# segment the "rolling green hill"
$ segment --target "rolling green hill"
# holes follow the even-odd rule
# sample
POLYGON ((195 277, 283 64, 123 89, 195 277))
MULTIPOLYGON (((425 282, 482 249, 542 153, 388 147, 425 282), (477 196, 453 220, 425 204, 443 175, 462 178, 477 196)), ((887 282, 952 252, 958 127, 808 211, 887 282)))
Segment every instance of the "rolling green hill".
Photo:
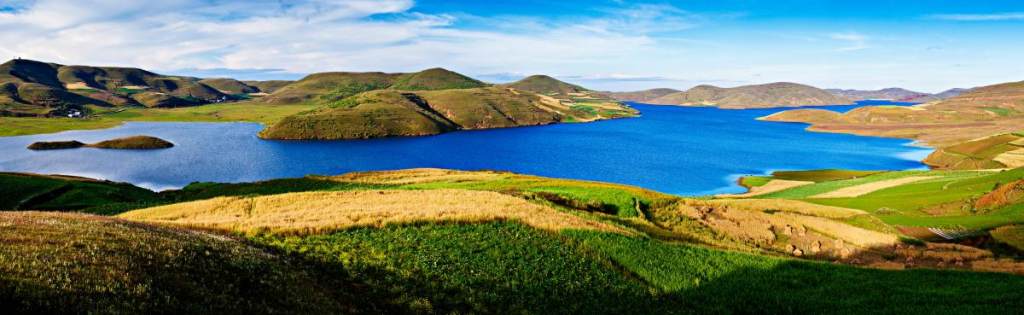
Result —
POLYGON ((288 117, 262 131, 261 137, 272 139, 349 139, 397 136, 411 136, 430 135, 457 130, 498 128, 548 124, 571 120, 582 121, 630 116, 636 114, 630 108, 617 104, 586 111, 562 103, 557 100, 526 92, 520 92, 504 88, 490 87, 484 88, 405 92, 389 90, 371 91, 330 103, 324 108, 288 117))
POLYGON ((259 88, 234 79, 226 78, 209 78, 200 80, 199 83, 206 85, 215 89, 222 93, 230 95, 248 94, 262 92, 259 88))
POLYGON ((157 193, 128 184, 101 181, 84 178, 65 176, 52 176, 10 173, 0 173, 0 209, 21 210, 78 210, 124 203, 131 204, 145 204, 159 200, 157 193))
POLYGON ((34 212, 0 212, 0 305, 8 313, 95 313, 118 314, 165 313, 207 313, 230 314, 261 313, 358 313, 395 312, 401 310, 372 303, 384 300, 366 292, 364 288, 347 280, 345 275, 337 269, 294 258, 233 238, 196 231, 160 227, 97 216, 34 212))
POLYGON ((262 98, 261 102, 272 104, 291 104, 307 102, 325 102, 336 101, 363 92, 388 88, 393 85, 394 80, 401 75, 376 72, 362 73, 340 72, 326 72, 313 74, 293 83, 281 87, 266 97, 262 98))
POLYGON ((449 131, 539 125, 561 122, 581 122, 613 118, 636 116, 636 111, 617 102, 595 96, 585 89, 555 80, 546 76, 536 76, 513 84, 491 87, 479 81, 444 69, 436 68, 408 74, 364 73, 323 73, 311 75, 295 83, 284 87, 259 101, 270 104, 304 103, 316 105, 321 108, 284 118, 261 132, 261 137, 272 139, 354 139, 399 136, 433 135, 449 131))
POLYGON ((707 85, 698 86, 683 92, 669 94, 656 98, 648 100, 647 103, 665 105, 700 106, 712 106, 737 109, 746 108, 785 107, 815 105, 828 105, 851 104, 851 100, 834 95, 824 90, 802 84, 780 82, 760 85, 751 85, 732 88, 723 88, 707 85))
POLYGON ((405 74, 396 77, 391 89, 411 91, 430 90, 466 89, 473 88, 480 88, 489 86, 488 84, 461 74, 442 68, 432 68, 420 72, 405 74))
POLYGON ((577 85, 567 83, 556 79, 546 75, 533 75, 512 83, 501 85, 503 86, 519 90, 532 92, 547 95, 567 95, 579 93, 588 92, 589 90, 577 85))
POLYGON ((284 80, 267 80, 265 81, 241 81, 246 85, 254 87, 260 92, 269 94, 274 92, 283 87, 295 82, 296 81, 284 80))
POLYGON ((216 84, 229 90, 226 80, 212 80, 205 82, 197 78, 166 76, 135 68, 78 66, 70 66, 20 59, 15 59, 0 65, 0 110, 14 116, 23 115, 39 116, 46 115, 64 115, 73 109, 83 111, 86 105, 111 106, 141 105, 148 107, 168 107, 191 106, 230 100, 230 96, 206 84, 216 84))

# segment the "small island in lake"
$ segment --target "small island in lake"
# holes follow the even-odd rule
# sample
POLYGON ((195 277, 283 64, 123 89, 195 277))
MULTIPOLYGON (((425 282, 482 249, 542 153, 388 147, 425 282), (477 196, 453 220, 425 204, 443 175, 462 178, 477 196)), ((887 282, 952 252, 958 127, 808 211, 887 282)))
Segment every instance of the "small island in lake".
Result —
POLYGON ((34 142, 27 148, 31 150, 48 150, 71 149, 84 147, 88 147, 104 149, 139 150, 147 150, 171 148, 175 144, 159 138, 148 136, 132 136, 108 140, 93 144, 87 144, 77 141, 34 142))

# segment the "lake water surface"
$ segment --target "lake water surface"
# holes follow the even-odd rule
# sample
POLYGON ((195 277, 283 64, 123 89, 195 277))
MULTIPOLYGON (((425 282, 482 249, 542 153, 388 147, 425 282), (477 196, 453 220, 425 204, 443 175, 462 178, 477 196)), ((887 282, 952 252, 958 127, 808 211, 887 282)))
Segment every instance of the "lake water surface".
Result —
MULTIPOLYGON (((612 120, 591 123, 455 132, 436 136, 347 141, 267 141, 255 137, 262 126, 254 123, 129 123, 110 129, 0 138, 0 171, 74 175, 126 182, 157 190, 178 188, 195 181, 242 182, 317 174, 332 175, 355 171, 432 167, 470 170, 489 169, 554 177, 594 180, 634 185, 669 193, 692 195, 744 191, 733 183, 739 175, 767 173, 771 171, 834 168, 869 170, 881 169, 894 170, 923 168, 919 161, 931 150, 910 146, 908 140, 807 132, 804 124, 764 122, 754 119, 785 109, 725 110, 706 108, 635 105, 643 114, 641 118, 612 120), (175 148, 152 151, 124 151, 87 148, 51 151, 32 151, 25 148, 34 141, 77 140, 88 143, 139 134, 154 136, 176 143, 175 148)), ((844 111, 858 106, 829 106, 822 108, 844 111)))

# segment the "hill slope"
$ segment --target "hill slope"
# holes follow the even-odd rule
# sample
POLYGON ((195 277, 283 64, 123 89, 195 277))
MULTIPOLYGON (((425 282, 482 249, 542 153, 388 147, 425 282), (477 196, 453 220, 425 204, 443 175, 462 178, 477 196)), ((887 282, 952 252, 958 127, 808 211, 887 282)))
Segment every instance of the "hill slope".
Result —
MULTIPOLYGON (((71 109, 83 110, 85 105, 111 106, 142 105, 149 107, 169 107, 190 106, 229 100, 229 96, 208 85, 196 78, 159 75, 142 69, 114 67, 68 66, 21 59, 15 59, 0 65, 0 111, 4 111, 11 115, 63 115, 71 109)), ((223 80, 212 80, 205 83, 224 84, 223 80)))
POLYGON ((849 104, 851 100, 831 94, 826 91, 809 86, 793 83, 770 83, 771 84, 741 86, 733 88, 723 88, 707 85, 698 86, 683 92, 666 95, 647 101, 651 104, 693 106, 712 106, 735 109, 746 108, 787 107, 813 105, 826 105, 849 104))
POLYGON ((943 147, 970 140, 1024 129, 1024 82, 1013 82, 976 88, 954 97, 940 101, 909 107, 872 106, 858 108, 842 114, 819 110, 796 110, 781 112, 762 119, 771 121, 805 122, 813 124, 809 130, 917 139, 932 146, 943 147))
POLYGON ((97 216, 31 212, 0 212, 0 220, 4 225, 0 233, 0 303, 6 311, 17 313, 257 313, 319 313, 380 312, 370 295, 355 297, 358 288, 346 282, 342 274, 272 252, 236 239, 194 231, 157 227, 97 216))
POLYGON ((887 89, 875 90, 829 89, 825 90, 841 97, 857 101, 864 100, 889 100, 903 102, 923 103, 941 100, 953 97, 969 90, 956 88, 934 94, 912 91, 900 88, 885 88, 887 89))
POLYGON ((438 90, 479 88, 489 86, 488 84, 461 74, 442 68, 433 68, 418 72, 401 75, 395 78, 394 84, 389 88, 397 90, 417 91, 422 90, 438 90))
POLYGON ((396 136, 413 136, 430 135, 457 130, 497 128, 549 124, 568 120, 585 121, 634 115, 635 111, 627 107, 617 104, 588 111, 566 105, 554 99, 527 92, 519 92, 506 88, 490 87, 484 88, 407 92, 388 90, 370 91, 338 101, 318 110, 288 117, 264 130, 259 136, 270 139, 351 139, 396 136))
POLYGON ((663 88, 656 88, 647 90, 631 92, 613 92, 607 93, 610 97, 622 101, 645 103, 649 102, 652 100, 671 94, 683 92, 675 89, 663 88))
POLYGON ((587 92, 588 90, 580 86, 567 83, 546 75, 533 75, 512 83, 504 84, 503 86, 519 90, 532 92, 547 95, 567 95, 577 93, 587 92))

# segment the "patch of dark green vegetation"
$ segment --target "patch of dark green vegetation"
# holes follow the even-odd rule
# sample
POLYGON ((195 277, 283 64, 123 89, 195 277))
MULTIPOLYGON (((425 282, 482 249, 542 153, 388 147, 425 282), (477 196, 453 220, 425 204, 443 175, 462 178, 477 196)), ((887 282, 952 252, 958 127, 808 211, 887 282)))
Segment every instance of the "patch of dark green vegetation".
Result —
POLYGON ((167 141, 159 138, 147 136, 130 136, 132 137, 127 137, 103 141, 95 144, 90 145, 90 147, 105 149, 140 150, 162 149, 174 147, 173 143, 167 141))
POLYGON ((86 147, 105 149, 136 150, 149 150, 170 148, 174 146, 173 143, 155 137, 145 136, 132 136, 116 139, 108 140, 93 144, 87 144, 77 141, 34 142, 27 148, 31 150, 47 150, 70 149, 86 147))
POLYGON ((827 169, 825 170, 793 171, 777 171, 772 173, 772 177, 775 179, 801 181, 807 181, 818 182, 839 180, 859 178, 869 176, 875 174, 882 173, 882 171, 863 171, 849 170, 827 169))
POLYGON ((73 177, 32 175, 9 173, 0 173, 0 209, 9 210, 80 210, 114 204, 144 202, 156 202, 162 200, 157 194, 151 191, 128 184, 93 180, 73 177))
POLYGON ((78 141, 44 141, 40 142, 35 142, 26 147, 31 150, 54 150, 69 149, 80 148, 86 146, 86 144, 78 141))
POLYGON ((857 314, 869 310, 893 314, 920 313, 1014 313, 1016 308, 1024 306, 1024 293, 1018 289, 1024 284, 1024 277, 999 274, 925 270, 888 271, 736 253, 646 239, 594 232, 567 232, 589 249, 612 257, 616 264, 631 272, 666 294, 657 302, 667 304, 670 313, 812 313, 857 314))

